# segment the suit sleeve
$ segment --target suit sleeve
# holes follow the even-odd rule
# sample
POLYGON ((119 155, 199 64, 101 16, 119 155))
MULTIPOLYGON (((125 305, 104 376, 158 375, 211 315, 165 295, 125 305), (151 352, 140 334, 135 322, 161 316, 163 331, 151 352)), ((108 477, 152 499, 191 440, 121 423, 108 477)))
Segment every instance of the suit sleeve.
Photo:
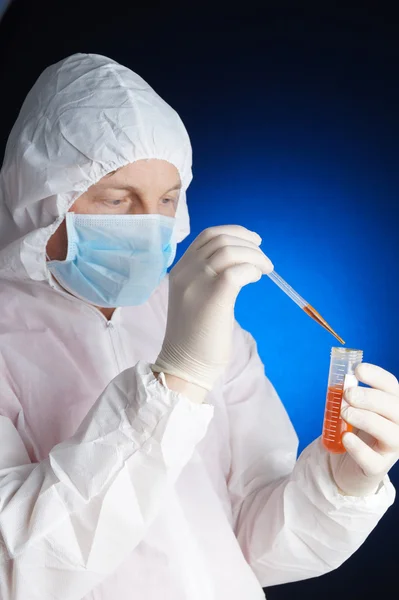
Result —
POLYGON ((233 509, 235 532, 246 559, 263 587, 319 576, 338 567, 354 553, 368 536, 394 500, 395 491, 387 476, 376 495, 363 498, 346 497, 340 495, 330 473, 328 455, 318 438, 296 460, 298 443, 296 434, 287 414, 274 388, 266 376, 253 337, 237 325, 234 337, 235 353, 225 380, 225 394, 230 423, 232 462, 228 485, 233 509))
POLYGON ((11 420, 4 415, 0 417, 0 594, 1 600, 25 600, 34 597, 43 600, 79 600, 116 569, 140 542, 162 506, 162 499, 194 452, 195 446, 204 437, 214 409, 208 404, 199 405, 172 391, 154 377, 148 364, 141 362, 116 377, 92 407, 73 437, 56 445, 43 462, 32 464, 25 447, 11 420))

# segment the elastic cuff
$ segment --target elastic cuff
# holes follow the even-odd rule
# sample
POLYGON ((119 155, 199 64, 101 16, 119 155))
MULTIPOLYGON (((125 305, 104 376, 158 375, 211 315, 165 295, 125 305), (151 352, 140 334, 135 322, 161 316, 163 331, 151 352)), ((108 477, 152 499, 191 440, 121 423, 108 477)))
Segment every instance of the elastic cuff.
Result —
POLYGON ((393 504, 396 494, 395 489, 387 474, 383 479, 376 493, 368 496, 347 496, 340 493, 331 473, 328 452, 322 445, 319 437, 303 451, 294 470, 295 478, 301 481, 301 487, 312 502, 316 505, 324 504, 327 511, 332 512, 346 508, 350 511, 352 507, 358 514, 372 514, 381 516, 393 504))
POLYGON ((155 363, 150 365, 151 369, 156 372, 166 374, 177 377, 191 384, 196 385, 208 391, 211 391, 213 386, 203 380, 201 380, 188 376, 184 373, 177 369, 170 367, 165 368, 160 366, 155 363))

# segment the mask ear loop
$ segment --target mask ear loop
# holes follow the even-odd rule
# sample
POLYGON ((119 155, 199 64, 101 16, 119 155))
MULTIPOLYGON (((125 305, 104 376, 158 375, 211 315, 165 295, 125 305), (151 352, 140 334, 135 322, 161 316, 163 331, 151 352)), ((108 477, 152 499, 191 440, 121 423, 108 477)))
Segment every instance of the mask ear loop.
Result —
MULTIPOLYGON (((69 245, 69 236, 70 232, 68 228, 68 219, 72 219, 73 217, 74 216, 69 217, 68 215, 70 214, 72 215, 76 214, 72 211, 68 211, 70 212, 67 212, 63 220, 65 220, 67 228, 67 233, 68 243, 69 245)), ((53 262, 54 259, 51 259, 48 254, 47 250, 47 246, 46 248, 46 262, 53 262)))
POLYGON ((176 239, 177 237, 177 225, 175 221, 170 241, 170 244, 173 250, 173 257, 167 269, 170 270, 176 259, 177 243, 176 239))

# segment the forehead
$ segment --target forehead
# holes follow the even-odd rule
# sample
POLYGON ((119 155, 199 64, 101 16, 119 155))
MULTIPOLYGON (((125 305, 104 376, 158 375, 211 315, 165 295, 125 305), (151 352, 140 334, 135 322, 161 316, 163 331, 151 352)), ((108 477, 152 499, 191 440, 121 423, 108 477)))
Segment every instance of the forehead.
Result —
POLYGON ((90 188, 94 192, 99 189, 128 189, 138 193, 141 190, 147 190, 151 188, 161 194, 181 189, 182 185, 179 173, 176 167, 166 161, 154 159, 135 161, 134 162, 113 171, 106 175, 90 188))
POLYGON ((119 178, 126 177, 144 175, 146 174, 151 175, 157 174, 163 176, 175 176, 178 180, 180 178, 178 169, 171 163, 167 161, 159 159, 142 159, 123 166, 107 174, 102 178, 105 180, 117 177, 119 178))

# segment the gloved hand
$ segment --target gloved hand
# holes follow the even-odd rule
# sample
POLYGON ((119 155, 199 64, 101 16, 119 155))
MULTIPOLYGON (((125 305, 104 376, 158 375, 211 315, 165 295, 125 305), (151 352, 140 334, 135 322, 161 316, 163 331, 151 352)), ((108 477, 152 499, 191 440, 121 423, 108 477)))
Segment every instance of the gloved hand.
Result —
POLYGON ((342 442, 348 452, 340 455, 330 454, 330 462, 333 476, 338 487, 345 495, 356 496, 364 496, 374 494, 377 490, 381 482, 390 469, 399 460, 399 387, 398 380, 390 373, 374 365, 363 363, 356 368, 355 374, 358 380, 372 387, 347 388, 344 397, 350 406, 343 409, 341 414, 345 421, 357 429, 357 432, 343 434, 342 442))
POLYGON ((273 271, 273 265, 259 248, 262 239, 255 233, 241 226, 228 225, 208 228, 197 237, 171 271, 169 277, 169 300, 166 333, 161 351, 152 369, 156 372, 162 371, 208 390, 212 388, 215 380, 227 365, 230 355, 231 340, 234 321, 234 308, 237 295, 243 286, 259 280, 263 274, 273 271))

